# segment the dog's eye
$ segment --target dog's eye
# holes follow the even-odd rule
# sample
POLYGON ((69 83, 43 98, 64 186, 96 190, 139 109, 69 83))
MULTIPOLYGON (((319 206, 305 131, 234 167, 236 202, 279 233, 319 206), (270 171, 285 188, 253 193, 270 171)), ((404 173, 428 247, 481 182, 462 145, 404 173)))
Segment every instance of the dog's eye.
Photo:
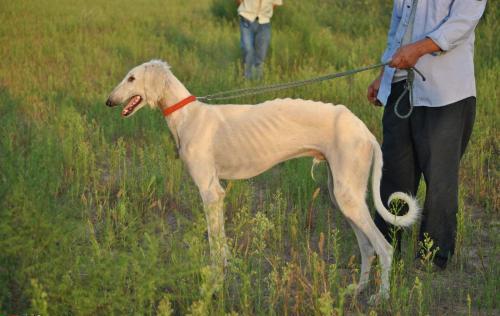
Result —
POLYGON ((127 80, 128 82, 132 82, 136 79, 135 78, 134 76, 130 76, 127 80))

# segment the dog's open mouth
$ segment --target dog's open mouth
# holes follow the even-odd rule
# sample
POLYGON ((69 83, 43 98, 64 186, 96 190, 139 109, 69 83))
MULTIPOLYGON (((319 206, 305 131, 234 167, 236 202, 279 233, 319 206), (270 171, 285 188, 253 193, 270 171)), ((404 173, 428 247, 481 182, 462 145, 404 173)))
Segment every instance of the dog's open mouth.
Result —
POLYGON ((141 103, 142 99, 142 97, 138 95, 131 97, 124 109, 122 111, 122 116, 126 117, 127 116, 131 114, 137 106, 141 103))

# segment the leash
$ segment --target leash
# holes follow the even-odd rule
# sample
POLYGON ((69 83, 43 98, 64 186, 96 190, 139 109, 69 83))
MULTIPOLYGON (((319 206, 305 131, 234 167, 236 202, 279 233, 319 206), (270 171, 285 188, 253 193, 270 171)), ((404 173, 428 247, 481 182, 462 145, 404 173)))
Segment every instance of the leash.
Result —
POLYGON ((421 77, 423 81, 427 81, 425 77, 417 68, 413 67, 412 68, 406 69, 407 73, 407 78, 404 90, 401 94, 396 101, 394 108, 394 112, 397 117, 401 119, 406 119, 412 114, 414 106, 413 88, 413 84, 415 77, 415 72, 417 72, 421 77), (409 92, 409 111, 405 114, 400 114, 398 108, 402 99, 409 92))
MULTIPOLYGON (((164 115, 167 116, 182 107, 194 101, 195 100, 208 102, 213 101, 225 100, 277 91, 297 87, 303 86, 324 81, 352 75, 361 72, 386 66, 391 62, 389 61, 341 72, 329 74, 309 79, 284 83, 231 90, 219 92, 205 96, 197 97, 191 96, 168 108, 164 110, 164 115)), ((394 109, 395 114, 398 118, 405 119, 409 117, 413 111, 413 84, 416 72, 421 76, 423 81, 427 80, 420 71, 414 67, 407 69, 407 80, 404 91, 399 97, 396 102, 394 109), (401 101, 407 92, 410 94, 410 108, 407 114, 400 114, 398 108, 401 101)))
POLYGON ((343 72, 329 74, 309 79, 285 83, 239 89, 229 90, 196 98, 201 101, 214 101, 232 99, 245 96, 249 96, 259 94, 303 86, 324 81, 347 76, 388 65, 390 61, 388 62, 380 63, 355 69, 343 72))

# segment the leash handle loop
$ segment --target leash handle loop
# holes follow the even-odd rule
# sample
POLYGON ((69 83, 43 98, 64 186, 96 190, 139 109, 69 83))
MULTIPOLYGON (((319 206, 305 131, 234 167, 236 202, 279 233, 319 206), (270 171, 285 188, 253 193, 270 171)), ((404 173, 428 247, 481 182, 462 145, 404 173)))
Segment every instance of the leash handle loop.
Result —
POLYGON ((407 79, 403 93, 397 98, 394 108, 394 112, 397 117, 401 119, 406 119, 412 114, 414 106, 414 102, 413 85, 415 78, 415 72, 422 77, 422 81, 427 81, 425 77, 417 68, 414 67, 406 69, 407 73, 407 79), (398 108, 403 98, 409 92, 409 111, 405 114, 400 113, 398 108))

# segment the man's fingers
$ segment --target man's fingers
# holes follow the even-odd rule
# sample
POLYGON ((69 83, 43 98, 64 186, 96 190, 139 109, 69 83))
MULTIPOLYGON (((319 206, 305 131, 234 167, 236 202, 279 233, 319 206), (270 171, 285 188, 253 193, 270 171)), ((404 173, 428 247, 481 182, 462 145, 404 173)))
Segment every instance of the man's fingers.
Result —
POLYGON ((368 101, 373 104, 378 106, 381 105, 377 98, 378 90, 371 86, 368 88, 367 97, 368 101))
POLYGON ((367 98, 370 102, 372 101, 373 89, 370 85, 367 90, 367 98))
POLYGON ((393 57, 390 64, 388 65, 391 67, 396 68, 400 68, 402 60, 399 56, 393 56, 393 57))
POLYGON ((381 81, 381 79, 382 73, 368 86, 367 93, 367 98, 370 103, 377 105, 378 102, 377 97, 381 81))
POLYGON ((415 55, 409 54, 408 50, 400 49, 393 56, 390 63, 389 64, 390 67, 398 69, 406 69, 410 68, 414 66, 418 60, 415 55))
POLYGON ((367 97, 369 101, 369 102, 373 103, 376 99, 376 91, 371 85, 368 90, 367 97))

